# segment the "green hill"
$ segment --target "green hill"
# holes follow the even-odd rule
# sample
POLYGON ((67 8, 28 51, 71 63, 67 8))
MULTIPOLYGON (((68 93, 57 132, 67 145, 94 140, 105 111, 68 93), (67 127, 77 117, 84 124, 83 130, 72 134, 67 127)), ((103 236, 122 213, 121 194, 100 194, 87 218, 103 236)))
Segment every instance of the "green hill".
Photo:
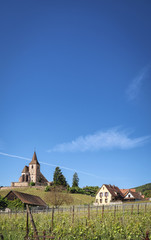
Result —
MULTIPOLYGON (((0 191, 0 196, 2 197, 6 196, 8 192, 12 190, 21 192, 29 194, 36 195, 40 197, 49 205, 51 205, 50 202, 49 196, 49 192, 45 192, 45 187, 23 187, 21 188, 13 188, 5 189, 1 188, 0 191)), ((95 198, 89 195, 79 194, 69 194, 69 195, 73 200, 71 204, 72 205, 77 205, 92 204, 90 203, 94 202, 95 198)))
POLYGON ((135 188, 137 192, 141 192, 144 196, 145 194, 145 197, 151 197, 151 183, 150 183, 136 187, 135 188))

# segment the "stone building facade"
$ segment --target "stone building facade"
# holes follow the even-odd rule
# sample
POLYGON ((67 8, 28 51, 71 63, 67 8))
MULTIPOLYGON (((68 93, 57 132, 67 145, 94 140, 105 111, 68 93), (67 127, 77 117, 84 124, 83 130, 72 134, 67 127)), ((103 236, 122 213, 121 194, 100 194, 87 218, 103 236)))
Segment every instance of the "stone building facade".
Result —
POLYGON ((25 166, 22 171, 22 173, 19 179, 19 182, 12 182, 11 185, 12 187, 16 187, 29 186, 29 184, 32 182, 36 184, 34 185, 46 185, 48 184, 48 180, 44 177, 40 170, 40 165, 37 159, 36 153, 34 152, 32 160, 29 164, 29 166, 25 166))

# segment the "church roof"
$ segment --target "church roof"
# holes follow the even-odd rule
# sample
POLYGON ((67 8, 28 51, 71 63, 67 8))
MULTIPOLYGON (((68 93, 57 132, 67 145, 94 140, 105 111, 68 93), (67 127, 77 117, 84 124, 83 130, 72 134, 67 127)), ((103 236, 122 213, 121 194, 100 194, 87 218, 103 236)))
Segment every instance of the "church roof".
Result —
POLYGON ((37 159, 36 153, 34 152, 32 160, 29 164, 29 165, 32 164, 36 164, 40 165, 37 159))
POLYGON ((29 172, 29 167, 27 166, 26 165, 22 171, 22 173, 26 173, 29 172))

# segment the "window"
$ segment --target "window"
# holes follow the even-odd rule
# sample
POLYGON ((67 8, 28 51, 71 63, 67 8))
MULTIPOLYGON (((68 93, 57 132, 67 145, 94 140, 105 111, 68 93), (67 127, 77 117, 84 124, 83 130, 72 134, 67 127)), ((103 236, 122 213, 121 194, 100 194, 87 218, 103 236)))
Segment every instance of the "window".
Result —
POLYGON ((109 200, 105 199, 105 203, 109 202, 107 201, 109 200))
POLYGON ((33 170, 33 166, 32 164, 32 168, 33 170))
POLYGON ((22 182, 26 181, 25 180, 25 175, 23 173, 22 178, 22 182))
POLYGON ((100 193, 100 198, 104 197, 103 196, 103 193, 101 191, 100 193))
POLYGON ((100 203, 102 203, 102 199, 100 199, 100 203))
POLYGON ((26 182, 28 182, 28 175, 26 175, 26 182))
POLYGON ((107 197, 108 197, 108 192, 105 192, 104 196, 107 197))

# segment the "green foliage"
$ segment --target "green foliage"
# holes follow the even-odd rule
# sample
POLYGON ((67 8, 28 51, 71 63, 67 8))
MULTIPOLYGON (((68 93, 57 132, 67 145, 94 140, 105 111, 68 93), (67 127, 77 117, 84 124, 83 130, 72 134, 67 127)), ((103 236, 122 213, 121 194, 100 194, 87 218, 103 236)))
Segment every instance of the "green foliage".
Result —
POLYGON ((19 210, 24 209, 24 205, 21 201, 20 199, 15 199, 13 200, 7 200, 7 207, 12 210, 19 210))
POLYGON ((76 193, 88 195, 95 196, 97 192, 99 189, 99 187, 98 186, 92 187, 94 186, 87 186, 83 188, 75 187, 71 187, 69 190, 70 193, 76 193))
POLYGON ((151 190, 151 183, 150 183, 136 187, 135 188, 137 192, 142 192, 142 193, 147 190, 151 190))
POLYGON ((70 186, 71 185, 67 184, 67 192, 71 191, 70 190, 70 186))
POLYGON ((73 187, 78 187, 79 185, 79 178, 77 173, 75 172, 73 176, 72 188, 73 187))
POLYGON ((151 198, 151 190, 147 190, 143 192, 143 196, 144 194, 146 198, 151 198))
POLYGON ((0 198, 0 210, 5 209, 7 206, 7 200, 1 197, 0 198))
POLYGON ((45 192, 46 192, 50 191, 51 187, 50 186, 46 186, 45 188, 45 192))
POLYGON ((30 186, 35 186, 35 183, 34 182, 30 182, 30 186))
POLYGON ((97 192, 99 189, 99 187, 97 186, 85 186, 87 187, 83 187, 84 194, 91 195, 91 196, 95 196, 97 192))
MULTIPOLYGON (((147 212, 144 208, 140 208, 140 212, 141 213, 137 214, 137 207, 132 215, 129 208, 125 208, 124 215, 122 210, 118 210, 116 213, 116 218, 114 215, 114 211, 104 211, 104 215, 102 216, 101 212, 97 212, 97 207, 95 210, 91 210, 90 215, 90 219, 88 219, 88 211, 80 212, 81 214, 75 210, 74 214, 74 222, 72 225, 72 217, 71 212, 64 212, 56 210, 54 216, 53 227, 52 232, 47 234, 50 235, 55 236, 55 240, 71 240, 75 239, 82 240, 121 240, 138 240, 145 239, 146 231, 149 231, 149 240, 151 237, 151 215, 150 213, 151 209, 149 205, 147 205, 148 210, 147 212)), ((26 232, 26 224, 25 215, 21 214, 12 214, 8 218, 8 215, 0 214, 0 231, 3 235, 5 239, 24 239, 26 232)), ((36 212, 33 216, 36 226, 38 233, 43 232, 44 229, 50 229, 50 214, 41 213, 37 214, 36 212)), ((31 238, 33 231, 31 224, 29 224, 29 238, 31 238)))
POLYGON ((61 185, 66 187, 67 186, 67 182, 63 174, 62 173, 60 168, 58 167, 56 167, 53 177, 53 181, 55 185, 61 185))
POLYGON ((22 203, 20 199, 8 200, 0 197, 0 209, 5 209, 7 207, 12 210, 16 210, 23 209, 24 208, 24 204, 22 203))
POLYGON ((144 196, 145 194, 145 197, 151 197, 151 183, 150 183, 143 185, 135 188, 137 192, 141 192, 144 196))
POLYGON ((84 193, 83 189, 82 189, 78 187, 71 187, 69 191, 71 192, 69 193, 77 193, 84 194, 84 193))

